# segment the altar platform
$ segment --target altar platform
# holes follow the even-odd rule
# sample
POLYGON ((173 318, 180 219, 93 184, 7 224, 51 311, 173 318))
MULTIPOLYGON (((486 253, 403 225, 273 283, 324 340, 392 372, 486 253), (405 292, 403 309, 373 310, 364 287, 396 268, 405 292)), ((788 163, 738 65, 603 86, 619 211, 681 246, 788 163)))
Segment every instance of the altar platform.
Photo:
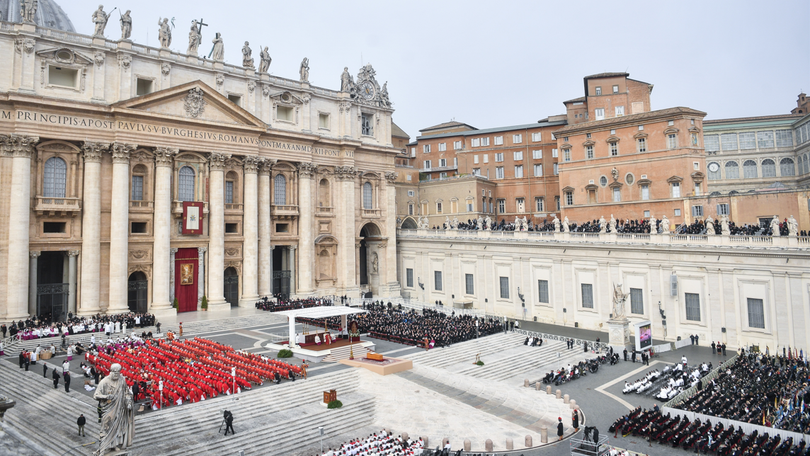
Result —
POLYGON ((363 368, 370 371, 383 376, 405 371, 413 369, 413 362, 408 359, 385 358, 381 361, 370 359, 363 356, 356 356, 354 360, 346 359, 340 360, 339 363, 350 366, 363 368))

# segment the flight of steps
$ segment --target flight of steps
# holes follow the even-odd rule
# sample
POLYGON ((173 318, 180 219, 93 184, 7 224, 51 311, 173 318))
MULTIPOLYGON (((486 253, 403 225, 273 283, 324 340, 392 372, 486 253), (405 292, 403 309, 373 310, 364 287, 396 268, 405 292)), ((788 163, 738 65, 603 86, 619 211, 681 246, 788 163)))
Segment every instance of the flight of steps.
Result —
POLYGON ((473 362, 477 354, 484 356, 492 355, 517 346, 522 346, 526 336, 516 333, 499 333, 492 335, 454 344, 446 348, 440 348, 436 347, 430 350, 404 356, 419 364, 431 367, 445 367, 466 360, 473 362))
MULTIPOLYGON (((235 449, 253 448, 257 445, 263 446, 262 452, 257 448, 245 454, 280 454, 276 448, 284 443, 284 437, 300 437, 302 432, 308 432, 317 425, 308 420, 292 419, 277 426, 268 426, 260 420, 276 420, 280 413, 299 407, 313 406, 325 411, 318 403, 322 401, 322 392, 331 389, 337 389, 339 399, 357 392, 358 380, 354 369, 294 382, 288 382, 242 393, 236 402, 233 396, 222 396, 194 404, 166 408, 161 412, 142 415, 136 421, 136 440, 131 450, 132 454, 154 455, 209 454, 227 454, 235 449), (234 412, 236 435, 226 439, 217 431, 222 422, 225 408, 234 412), (245 426, 256 427, 247 433, 245 426), (271 439, 273 433, 281 434, 271 439)), ((366 415, 373 417, 374 399, 366 399, 357 404, 348 404, 343 412, 346 426, 364 422, 362 417, 366 415)), ((337 420, 334 427, 342 422, 337 420)))
MULTIPOLYGON (((339 362, 340 360, 349 359, 352 351, 352 346, 343 346, 329 350, 332 352, 324 358, 323 362, 339 362)), ((354 357, 357 358, 364 357, 369 351, 368 349, 360 345, 354 345, 353 347, 354 357)))
POLYGON ((565 365, 570 358, 578 358, 579 350, 575 355, 565 350, 565 342, 547 341, 540 347, 519 346, 516 353, 491 360, 481 359, 485 362, 484 366, 471 365, 455 372, 483 379, 494 379, 498 380, 528 372, 550 364, 559 365, 565 365), (560 358, 556 355, 561 352, 565 357, 560 358))
POLYGON ((98 437, 99 427, 97 423, 96 402, 80 392, 74 390, 83 386, 77 377, 72 380, 70 393, 65 393, 61 378, 58 388, 54 390, 50 376, 43 378, 40 363, 27 372, 6 361, 1 361, 0 366, 0 393, 16 401, 16 405, 5 413, 5 427, 10 427, 45 456, 62 454, 69 448, 92 442, 98 437), (87 421, 85 428, 86 438, 79 437, 76 424, 79 414, 84 414, 87 421))

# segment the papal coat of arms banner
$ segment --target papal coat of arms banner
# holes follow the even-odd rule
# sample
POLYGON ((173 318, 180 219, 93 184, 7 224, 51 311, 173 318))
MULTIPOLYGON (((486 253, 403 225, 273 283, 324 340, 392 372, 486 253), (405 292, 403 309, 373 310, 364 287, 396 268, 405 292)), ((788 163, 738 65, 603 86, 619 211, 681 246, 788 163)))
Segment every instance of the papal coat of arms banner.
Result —
POLYGON ((187 235, 198 235, 202 234, 203 202, 183 202, 183 215, 182 234, 187 235))

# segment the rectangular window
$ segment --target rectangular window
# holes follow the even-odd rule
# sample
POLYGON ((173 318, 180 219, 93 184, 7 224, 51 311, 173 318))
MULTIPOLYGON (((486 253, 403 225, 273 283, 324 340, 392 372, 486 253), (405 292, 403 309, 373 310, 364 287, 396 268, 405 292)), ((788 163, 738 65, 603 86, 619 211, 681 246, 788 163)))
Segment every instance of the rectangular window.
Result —
POLYGON ((774 147, 774 140, 773 131, 756 131, 757 141, 759 149, 768 149, 774 147))
POLYGON ((374 125, 373 119, 373 115, 369 114, 363 114, 361 118, 361 131, 362 135, 371 136, 375 135, 374 134, 373 124, 374 125))
POLYGON ((518 144, 522 143, 522 134, 517 134, 513 135, 513 144, 518 144))
POLYGON ((612 88, 612 90, 614 94, 619 93, 619 86, 617 85, 613 85, 612 88))
POLYGON ((504 177, 504 167, 496 167, 496 179, 503 179, 504 177))
POLYGON ((725 133, 727 134, 722 134, 720 138, 721 142, 722 151, 738 150, 737 135, 736 133, 725 133))
POLYGON ((533 149, 532 154, 533 159, 537 160, 542 159, 542 150, 534 150, 533 149))
POLYGON ((495 137, 494 138, 494 145, 503 145, 503 136, 497 136, 495 137))
POLYGON ((674 208, 674 215, 677 217, 681 216, 681 209, 676 208, 675 210, 674 208))
POLYGON ((536 212, 544 212, 544 198, 542 197, 535 197, 535 200, 536 212))
POLYGON ((525 199, 523 198, 517 198, 516 200, 516 204, 517 212, 521 213, 525 212, 525 199))
POLYGON ((416 149, 415 147, 411 147, 411 156, 412 158, 416 156, 416 149))
POLYGON ((495 156, 495 161, 496 163, 503 162, 504 160, 504 154, 502 153, 496 153, 495 156))
POLYGON ((480 147, 480 138, 473 138, 471 141, 471 146, 474 147, 480 147))
POLYGON ((701 184, 699 183, 695 183, 694 186, 694 196, 700 196, 701 194, 701 184))
POLYGON ((228 204, 233 204, 233 181, 226 181, 225 184, 225 203, 228 204))
POLYGON ((446 159, 444 158, 440 158, 439 161, 439 167, 446 167, 447 165, 446 159))
POLYGON ((595 119, 598 120, 603 120, 605 116, 605 113, 604 108, 596 108, 595 111, 595 119))
POLYGON ((554 148, 553 150, 552 148, 552 158, 557 158, 558 156, 558 149, 554 148))
POLYGON ((593 295, 593 285, 591 284, 581 283, 581 291, 582 307, 592 309, 594 308, 593 295))
POLYGON ((680 184, 679 182, 675 182, 671 184, 672 196, 673 198, 677 198, 681 197, 680 184))
POLYGON ((596 86, 598 87, 595 87, 595 95, 597 95, 597 96, 602 94, 602 91, 600 86, 596 86))
POLYGON ((793 138, 791 130, 776 130, 775 134, 776 142, 776 147, 782 148, 785 147, 789 148, 793 146, 793 138))
POLYGON ((573 192, 565 192, 566 205, 569 206, 573 205, 573 192))
POLYGON ((764 306, 763 299, 747 298, 748 312, 748 323, 749 327, 754 328, 758 328, 765 329, 764 314, 764 306))
POLYGON ((438 147, 438 151, 442 152, 445 151, 446 151, 446 143, 439 143, 438 147))
POLYGON ((517 178, 522 178, 524 177, 523 172, 523 165, 516 165, 514 169, 514 177, 517 178))
POLYGON ((722 203, 724 204, 718 204, 717 207, 717 215, 729 215, 729 204, 722 203))
POLYGON ((473 175, 476 176, 481 176, 481 172, 480 168, 473 168, 473 175))
POLYGON ((542 132, 535 132, 533 133, 532 134, 532 141, 535 142, 540 142, 542 139, 542 132))
POLYGON ((613 156, 618 156, 619 152, 618 146, 618 142, 613 142, 609 144, 610 155, 613 156))
POLYGON ((145 222, 132 222, 131 225, 131 233, 134 234, 147 234, 147 223, 145 222))
POLYGON ((621 191, 620 187, 614 187, 612 193, 613 198, 613 202, 621 202, 621 191))
POLYGON ((685 293, 686 315, 686 320, 693 321, 701 321, 700 308, 700 298, 699 294, 693 293, 685 293))
POLYGON ((637 141, 637 151, 640 153, 646 152, 646 138, 639 138, 637 141))
POLYGON ((644 200, 648 200, 650 199, 649 186, 650 185, 641 185, 641 199, 644 200))
POLYGON ((498 208, 498 213, 502 214, 506 212, 505 205, 505 199, 499 199, 497 200, 498 208))
POLYGON ((538 280, 538 301, 541 303, 549 303, 549 299, 548 280, 538 280))
POLYGON ((241 106, 241 102, 242 98, 241 95, 231 94, 230 93, 227 97, 231 102, 238 106, 241 106))
POLYGON ((644 315, 643 298, 643 290, 636 288, 630 288, 630 295, 631 313, 635 314, 644 315))
POLYGON ((747 132, 743 133, 739 133, 738 136, 740 150, 751 150, 756 149, 756 140, 754 132, 747 132))
POLYGON ((703 215, 703 206, 701 205, 694 205, 696 206, 692 206, 692 216, 695 217, 702 217, 703 215))
POLYGON ((426 144, 424 145, 423 146, 423 153, 430 153, 431 151, 431 146, 430 144, 426 144))
POLYGON ((585 147, 586 157, 588 159, 593 159, 594 157, 594 147, 591 145, 585 147))
POLYGON ((412 216, 413 214, 414 216, 414 206, 413 204, 409 204, 408 207, 408 214, 412 216))
POLYGON ((474 278, 473 274, 465 274, 465 294, 470 295, 474 295, 474 278))
POLYGON ((559 174, 558 165, 559 164, 555 163, 553 165, 553 173, 554 175, 558 175, 559 174))
POLYGON ((442 271, 434 271, 434 290, 437 291, 441 291, 443 290, 442 281, 442 271))
POLYGON ((238 234, 238 223, 226 223, 225 226, 225 233, 228 234, 238 234))
POLYGON ((510 294, 509 293, 509 278, 507 277, 499 277, 500 293, 500 298, 503 299, 509 299, 510 294))
POLYGON ((667 145, 668 149, 673 149, 677 148, 677 135, 675 134, 668 134, 667 137, 667 145))
POLYGON ((330 120, 329 114, 320 113, 319 116, 319 128, 328 130, 330 128, 330 124, 329 120, 330 120))
POLYGON ((454 144, 454 150, 461 150, 462 148, 462 141, 455 141, 454 144))
POLYGON ((414 286, 413 275, 413 269, 411 268, 406 268, 406 287, 411 288, 415 287, 414 286))
POLYGON ((478 164, 479 162, 479 157, 478 155, 474 155, 474 164, 478 164))
POLYGON ((486 137, 485 138, 481 138, 481 145, 484 146, 489 146, 490 144, 490 138, 486 137))
POLYGON ((534 172, 534 176, 537 177, 541 177, 543 174, 543 168, 542 164, 534 164, 533 166, 534 172))
POLYGON ((131 200, 136 201, 143 201, 143 176, 134 175, 136 176, 132 176, 132 185, 131 200))
POLYGON ((473 204, 472 200, 467 200, 466 206, 467 208, 467 212, 472 212, 474 211, 473 204))
POLYGON ((571 156, 570 149, 563 149, 563 153, 564 155, 563 160, 566 162, 570 162, 571 160, 571 156))
POLYGON ((424 163, 424 169, 429 170, 431 169, 431 160, 425 160, 424 163))
POLYGON ((624 106, 616 106, 615 109, 615 117, 625 116, 624 115, 624 106))
POLYGON ((442 213, 443 211, 443 204, 440 200, 438 203, 437 201, 437 213, 442 213))
POLYGON ((276 111, 276 116, 277 120, 289 122, 294 122, 294 115, 293 108, 284 106, 277 106, 276 111))
POLYGON ((644 213, 644 217, 650 217, 650 212, 649 210, 645 210, 644 213))
POLYGON ((559 196, 555 196, 555 203, 556 211, 560 211, 560 198, 559 196))
POLYGON ((517 152, 513 152, 513 157, 514 161, 522 161, 523 159, 523 152, 521 151, 515 151, 517 152))
POLYGON ((486 164, 489 162, 488 159, 488 154, 484 154, 483 157, 483 163, 486 164))
POLYGON ((53 234, 54 233, 66 233, 66 222, 43 222, 43 233, 53 234))
POLYGON ((719 136, 715 134, 716 135, 704 135, 704 147, 706 152, 715 152, 720 150, 719 143, 719 136))
POLYGON ((439 176, 440 179, 446 179, 447 177, 447 173, 445 172, 441 172, 439 176))
POLYGON ((153 92, 153 82, 151 79, 147 79, 137 78, 136 95, 141 96, 149 94, 153 92))

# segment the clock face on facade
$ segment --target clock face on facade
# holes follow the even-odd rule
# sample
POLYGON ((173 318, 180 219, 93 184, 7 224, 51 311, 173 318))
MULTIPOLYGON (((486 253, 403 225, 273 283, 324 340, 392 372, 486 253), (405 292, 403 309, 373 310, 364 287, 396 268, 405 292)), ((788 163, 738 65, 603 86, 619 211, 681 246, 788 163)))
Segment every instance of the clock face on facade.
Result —
POLYGON ((370 81, 366 81, 361 83, 359 87, 360 91, 360 95, 366 99, 370 100, 374 98, 375 92, 375 87, 370 81))
POLYGON ((719 165, 716 163, 711 163, 709 166, 709 170, 712 172, 717 172, 719 169, 719 165))

